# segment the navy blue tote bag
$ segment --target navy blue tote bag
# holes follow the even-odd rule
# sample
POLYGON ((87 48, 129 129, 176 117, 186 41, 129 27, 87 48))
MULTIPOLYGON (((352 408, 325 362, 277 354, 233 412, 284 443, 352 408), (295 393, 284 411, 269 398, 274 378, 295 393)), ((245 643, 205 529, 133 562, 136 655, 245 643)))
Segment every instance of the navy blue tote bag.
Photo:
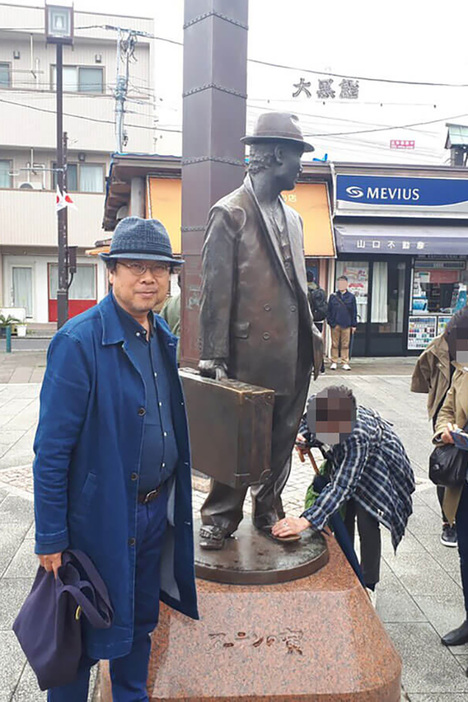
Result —
POLYGON ((24 603, 13 625, 13 629, 26 656, 37 677, 40 689, 45 690, 70 683, 76 678, 79 663, 82 653, 82 617, 85 616, 90 625, 96 628, 109 628, 112 623, 113 613, 106 586, 92 562, 83 552, 76 550, 65 550, 62 555, 62 564, 55 579, 53 572, 46 572, 44 568, 39 567, 32 589, 24 603))

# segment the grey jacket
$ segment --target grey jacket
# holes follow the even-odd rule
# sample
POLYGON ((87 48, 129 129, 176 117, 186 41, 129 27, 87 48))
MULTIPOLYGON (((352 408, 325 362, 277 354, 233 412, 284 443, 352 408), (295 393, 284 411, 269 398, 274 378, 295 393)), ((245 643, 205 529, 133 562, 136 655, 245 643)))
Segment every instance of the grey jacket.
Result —
POLYGON ((251 181, 248 175, 242 186, 217 202, 210 212, 202 255, 203 279, 200 316, 201 359, 227 359, 229 377, 274 390, 277 394, 288 394, 295 388, 299 345, 310 357, 310 366, 318 373, 321 365, 322 347, 321 338, 314 326, 307 296, 307 286, 303 242, 302 220, 296 211, 282 203, 290 240, 292 258, 297 284, 293 286, 288 277, 276 236, 269 228, 253 190, 251 181), (314 329, 318 338, 314 341, 314 329))

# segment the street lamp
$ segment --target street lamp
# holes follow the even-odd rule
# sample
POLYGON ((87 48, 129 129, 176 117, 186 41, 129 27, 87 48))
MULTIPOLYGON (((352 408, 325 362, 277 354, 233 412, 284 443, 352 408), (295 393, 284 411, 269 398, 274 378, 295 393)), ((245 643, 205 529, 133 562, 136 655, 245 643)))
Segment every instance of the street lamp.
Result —
POLYGON ((47 43, 68 44, 73 44, 73 35, 74 29, 73 22, 74 18, 73 11, 73 7, 52 5, 45 5, 46 18, 45 21, 47 43))
MULTIPOLYGON (((45 5, 45 13, 46 42, 56 44, 56 113, 57 135, 57 183, 59 190, 63 194, 65 181, 64 164, 64 151, 63 146, 64 142, 63 127, 63 44, 73 45, 73 32, 74 28, 73 13, 73 6, 45 5)), ((58 231, 58 278, 57 301, 57 327, 60 328, 68 320, 68 253, 67 230, 67 209, 63 208, 57 211, 58 231)))

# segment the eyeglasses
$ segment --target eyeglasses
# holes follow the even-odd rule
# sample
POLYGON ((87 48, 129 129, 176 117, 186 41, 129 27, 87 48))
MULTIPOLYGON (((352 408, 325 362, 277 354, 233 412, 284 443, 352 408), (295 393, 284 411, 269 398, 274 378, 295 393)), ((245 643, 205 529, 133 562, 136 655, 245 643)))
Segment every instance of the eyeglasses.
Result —
POLYGON ((162 263, 147 263, 133 262, 129 263, 119 260, 118 263, 124 266, 130 270, 135 276, 141 276, 149 270, 152 274, 157 277, 161 277, 167 273, 170 269, 169 265, 162 263))

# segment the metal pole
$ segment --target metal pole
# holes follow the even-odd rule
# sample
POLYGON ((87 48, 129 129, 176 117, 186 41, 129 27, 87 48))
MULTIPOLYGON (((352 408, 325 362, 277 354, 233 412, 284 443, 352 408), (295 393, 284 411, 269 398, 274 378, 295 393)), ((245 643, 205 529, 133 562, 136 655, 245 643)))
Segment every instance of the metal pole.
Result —
MULTIPOLYGON (((68 283, 67 260, 67 217, 66 208, 63 208, 57 212, 58 230, 58 279, 57 302, 57 329, 61 328, 68 319, 68 283)), ((64 193, 64 165, 63 142, 63 47, 61 43, 57 43, 56 48, 56 99, 57 133, 57 182, 60 192, 64 193)))
POLYGON ((125 79, 120 74, 121 50, 121 30, 119 26, 118 30, 117 51, 117 55, 116 59, 117 63, 117 71, 115 95, 116 101, 115 113, 116 113, 115 125, 116 145, 117 152, 121 153, 123 144, 123 123, 124 97, 124 93, 125 79))

